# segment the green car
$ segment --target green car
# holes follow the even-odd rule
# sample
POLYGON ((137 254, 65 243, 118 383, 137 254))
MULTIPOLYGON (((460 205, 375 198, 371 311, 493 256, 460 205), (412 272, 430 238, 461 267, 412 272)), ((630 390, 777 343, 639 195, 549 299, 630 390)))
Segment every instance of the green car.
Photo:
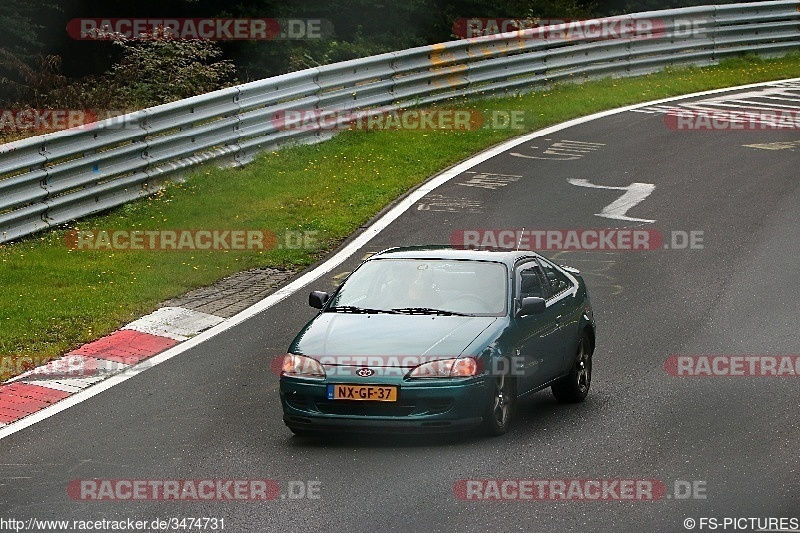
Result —
POLYGON ((596 324, 585 284, 578 270, 556 265, 534 252, 473 250, 428 246, 395 248, 378 253, 362 263, 333 293, 313 291, 308 304, 321 310, 295 338, 283 360, 279 387, 285 423, 296 435, 326 431, 401 432, 454 431, 481 428, 491 435, 501 435, 509 429, 517 400, 549 386, 558 402, 584 401, 590 388, 596 324))

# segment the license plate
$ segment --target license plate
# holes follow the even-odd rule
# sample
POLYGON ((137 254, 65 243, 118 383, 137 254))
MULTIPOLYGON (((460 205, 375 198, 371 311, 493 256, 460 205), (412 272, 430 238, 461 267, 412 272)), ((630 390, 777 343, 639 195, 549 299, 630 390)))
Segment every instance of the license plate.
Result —
POLYGON ((336 384, 329 384, 327 387, 327 398, 331 400, 348 400, 371 401, 384 401, 393 402, 397 401, 398 392, 397 387, 391 386, 358 385, 336 384))

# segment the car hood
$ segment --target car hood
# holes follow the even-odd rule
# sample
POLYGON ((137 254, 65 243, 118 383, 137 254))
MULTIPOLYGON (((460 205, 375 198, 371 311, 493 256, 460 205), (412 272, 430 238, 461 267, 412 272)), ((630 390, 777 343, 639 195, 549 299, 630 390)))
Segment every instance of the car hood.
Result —
POLYGON ((459 356, 480 333, 497 321, 499 317, 481 317, 381 314, 349 314, 328 312, 320 314, 300 332, 290 348, 291 352, 315 357, 358 356, 424 356, 427 360, 459 356))

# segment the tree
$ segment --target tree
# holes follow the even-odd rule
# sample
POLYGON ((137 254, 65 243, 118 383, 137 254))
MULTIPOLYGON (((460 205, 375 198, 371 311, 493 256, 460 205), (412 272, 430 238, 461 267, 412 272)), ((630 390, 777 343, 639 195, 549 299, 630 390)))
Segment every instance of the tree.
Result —
POLYGON ((0 34, 0 106, 6 106, 14 102, 23 94, 27 92, 37 69, 44 64, 52 63, 55 59, 42 56, 44 47, 42 34, 47 31, 46 27, 33 20, 45 18, 59 8, 47 0, 30 0, 26 2, 7 1, 0 2, 0 34))

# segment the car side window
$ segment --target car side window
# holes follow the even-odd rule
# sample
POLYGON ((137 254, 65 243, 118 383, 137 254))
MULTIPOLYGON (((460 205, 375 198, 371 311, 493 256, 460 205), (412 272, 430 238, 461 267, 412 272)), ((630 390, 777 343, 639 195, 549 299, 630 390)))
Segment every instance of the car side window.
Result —
POLYGON ((571 288, 572 284, 570 280, 563 273, 559 271, 551 264, 545 261, 539 261, 542 267, 542 270, 547 281, 550 287, 550 295, 555 296, 571 288))
POLYGON ((539 265, 532 261, 519 270, 519 298, 532 297, 536 297, 547 298, 547 293, 542 283, 539 265))

